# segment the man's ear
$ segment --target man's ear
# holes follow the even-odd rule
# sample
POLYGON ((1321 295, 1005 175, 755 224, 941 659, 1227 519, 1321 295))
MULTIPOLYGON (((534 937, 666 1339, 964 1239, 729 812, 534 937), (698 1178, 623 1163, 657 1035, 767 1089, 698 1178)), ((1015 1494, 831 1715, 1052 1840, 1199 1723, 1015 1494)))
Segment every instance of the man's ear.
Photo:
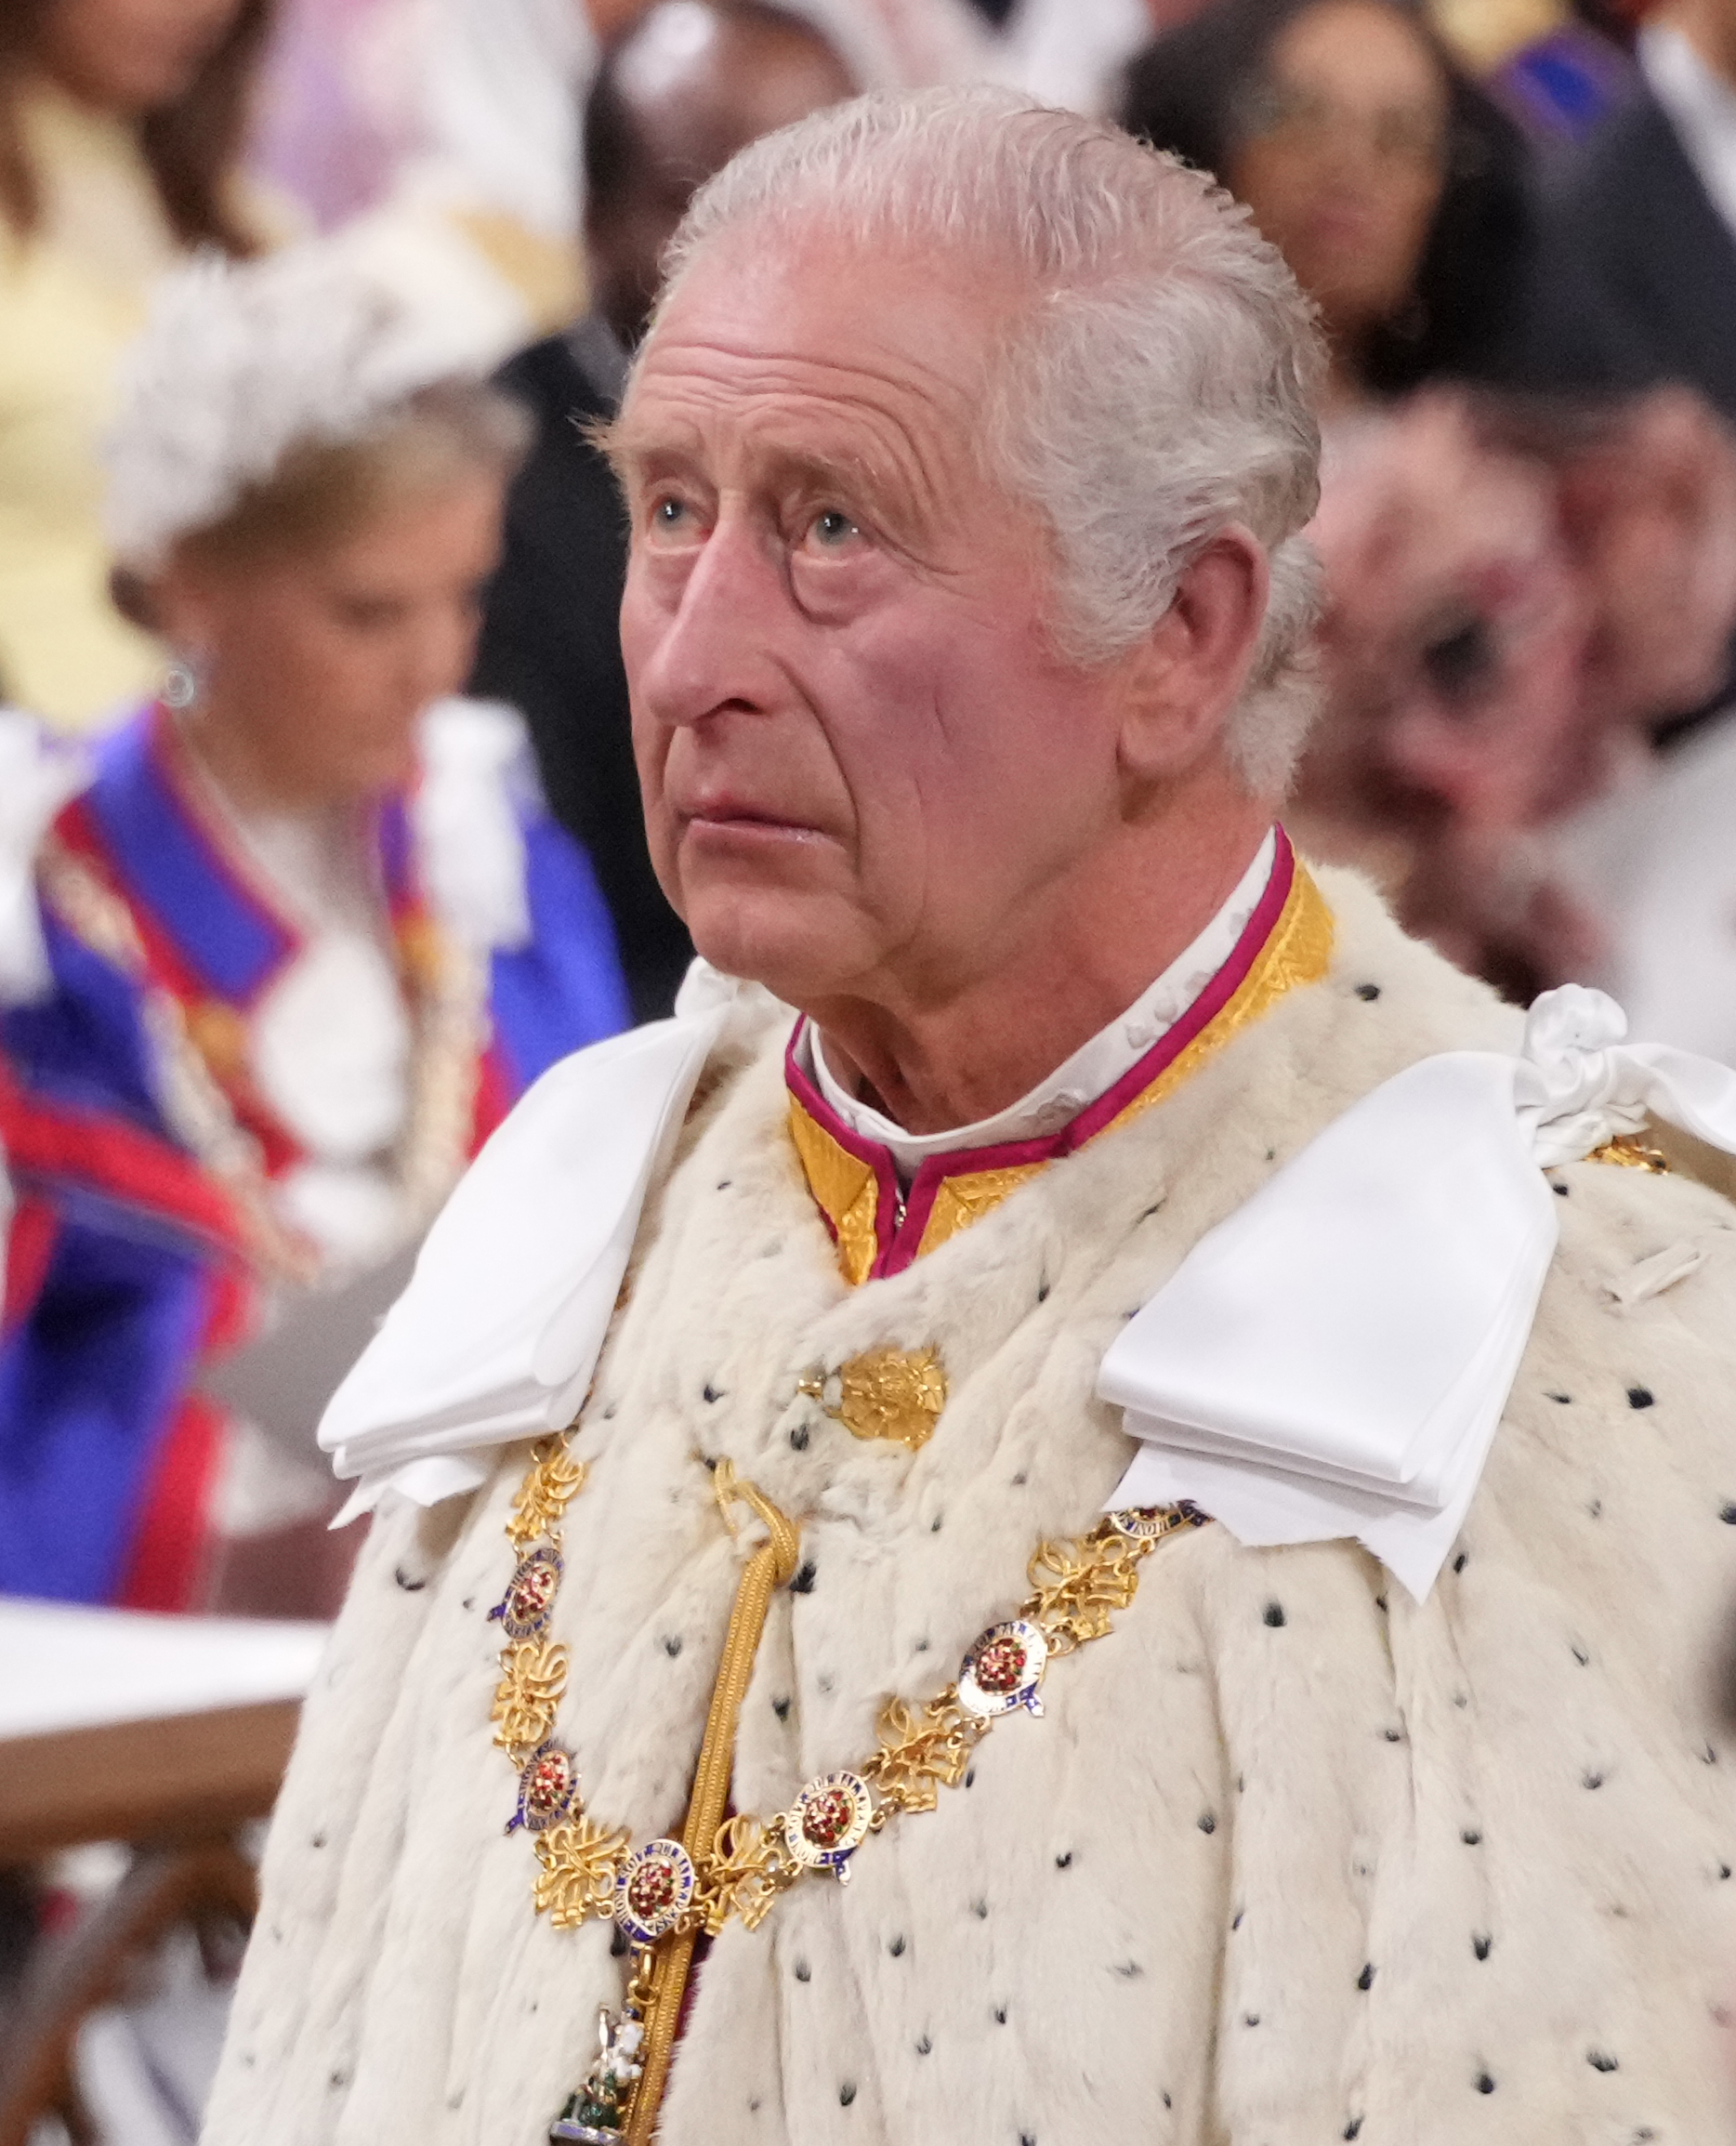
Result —
POLYGON ((1218 533, 1184 571, 1169 608, 1147 638, 1124 658, 1119 757, 1124 772, 1138 783, 1162 781, 1183 772, 1213 747, 1244 687, 1264 622, 1270 583, 1267 553, 1246 528, 1232 523, 1218 533))

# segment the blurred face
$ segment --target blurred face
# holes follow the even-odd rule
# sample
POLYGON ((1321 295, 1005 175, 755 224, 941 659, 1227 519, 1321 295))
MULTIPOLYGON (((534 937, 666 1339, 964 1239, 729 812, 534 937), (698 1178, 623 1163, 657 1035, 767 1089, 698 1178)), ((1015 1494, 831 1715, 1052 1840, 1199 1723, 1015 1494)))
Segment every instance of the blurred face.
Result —
POLYGON ((1226 178, 1323 312, 1329 329, 1353 336, 1400 312, 1409 300, 1444 183, 1449 112, 1447 88, 1434 57, 1394 9, 1371 0, 1324 0, 1294 19, 1275 41, 1241 142, 1226 178))
POLYGON ((44 70, 72 96, 96 108, 128 115, 139 115, 173 103, 187 92, 202 67, 226 37, 240 10, 241 0, 50 0, 43 24, 39 58, 44 70))
POLYGON ((1069 667, 1048 650, 1042 625, 1049 594, 1045 534, 1032 513, 984 475, 975 451, 992 336, 1007 323, 1008 295, 991 273, 947 262, 943 280, 906 258, 769 244, 748 234, 704 257, 681 287, 654 335, 625 404, 615 443, 630 505, 633 542, 621 624, 652 854, 664 886, 708 958, 807 1006, 840 993, 881 1000, 938 998, 1006 965, 1077 862, 1100 843, 1118 809, 1113 678, 1069 667))
POLYGON ((636 138, 637 153, 616 191, 591 213, 586 232, 594 300, 626 348, 637 345, 659 287, 659 261, 698 186, 751 141, 854 93, 848 72, 819 36, 797 26, 783 28, 721 16, 700 0, 663 0, 643 17, 616 64, 616 86, 636 138))
POLYGON ((157 592, 167 638, 200 660, 206 681, 191 724, 219 777, 244 801, 307 809, 363 799, 406 783, 413 770, 415 720, 431 702, 460 688, 470 668, 483 586, 498 558, 503 486, 488 472, 404 503, 325 551, 231 567, 178 563, 165 573, 157 592))

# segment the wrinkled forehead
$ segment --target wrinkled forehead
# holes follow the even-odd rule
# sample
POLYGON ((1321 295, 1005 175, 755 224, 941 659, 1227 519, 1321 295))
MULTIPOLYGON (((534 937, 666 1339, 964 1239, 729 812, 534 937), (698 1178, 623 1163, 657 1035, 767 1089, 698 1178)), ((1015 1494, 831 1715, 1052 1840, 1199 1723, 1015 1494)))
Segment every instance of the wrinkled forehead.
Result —
POLYGON ((690 264, 664 300, 634 369, 613 444, 622 459, 656 451, 665 438, 702 429, 717 444, 783 446, 799 438, 817 451, 878 464, 888 457, 937 465, 980 462, 982 433, 997 365, 1021 296, 1006 271, 955 253, 888 244, 859 249, 821 227, 786 234, 745 231, 725 234, 690 264))

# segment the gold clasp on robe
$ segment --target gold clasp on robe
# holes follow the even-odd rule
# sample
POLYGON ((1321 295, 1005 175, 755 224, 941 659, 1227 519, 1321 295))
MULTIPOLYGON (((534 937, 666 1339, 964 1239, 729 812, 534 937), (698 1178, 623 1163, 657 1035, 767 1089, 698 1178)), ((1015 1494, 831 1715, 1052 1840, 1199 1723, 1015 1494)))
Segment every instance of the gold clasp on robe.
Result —
POLYGON ((850 1358, 830 1374, 815 1369, 798 1379, 796 1391, 817 1402, 826 1415, 862 1441, 888 1440, 916 1452, 929 1441, 949 1395, 946 1373, 933 1347, 912 1352, 886 1347, 850 1358))

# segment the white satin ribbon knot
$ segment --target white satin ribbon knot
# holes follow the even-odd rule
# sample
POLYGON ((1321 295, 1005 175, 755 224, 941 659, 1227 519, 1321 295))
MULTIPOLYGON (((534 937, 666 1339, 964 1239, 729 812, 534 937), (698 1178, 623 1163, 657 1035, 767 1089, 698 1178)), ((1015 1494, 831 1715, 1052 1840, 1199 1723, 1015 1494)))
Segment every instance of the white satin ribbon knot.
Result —
POLYGON ((1519 1053, 1443 1053, 1412 1066, 1355 1104, 1197 1246, 1107 1351, 1098 1388, 1142 1444, 1111 1506, 1192 1499, 1250 1546, 1359 1538, 1421 1600, 1427 1596, 1466 1516, 1522 1357, 1558 1234, 1556 1206, 1541 1169, 1579 1159, 1656 1116, 1736 1153, 1736 1073, 1669 1047, 1626 1044, 1624 1013, 1604 994, 1571 985, 1542 995, 1527 1019, 1519 1053))

